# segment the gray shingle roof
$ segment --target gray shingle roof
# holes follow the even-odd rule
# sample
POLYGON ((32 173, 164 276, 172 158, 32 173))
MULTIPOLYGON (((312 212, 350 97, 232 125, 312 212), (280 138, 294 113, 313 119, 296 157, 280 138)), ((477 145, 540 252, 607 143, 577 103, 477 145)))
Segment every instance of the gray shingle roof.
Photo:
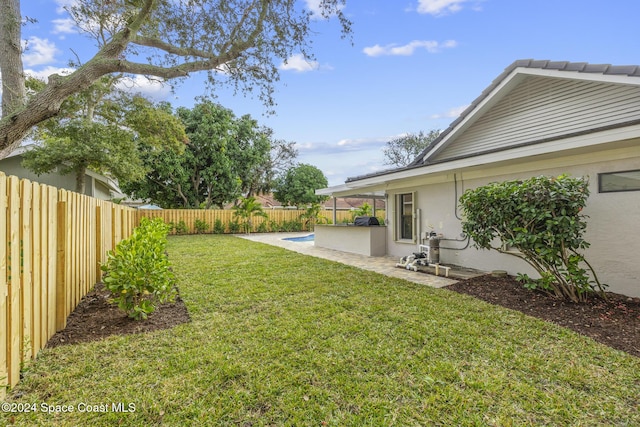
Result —
POLYGON ((545 60, 522 59, 514 61, 497 77, 492 82, 449 126, 447 129, 440 133, 439 137, 434 140, 412 163, 404 167, 346 179, 346 183, 360 180, 366 178, 378 176, 421 166, 424 164, 422 160, 424 156, 444 138, 472 111, 506 78, 517 68, 542 69, 573 72, 635 77, 640 77, 640 65, 625 65, 593 64, 581 62, 555 61, 545 60))

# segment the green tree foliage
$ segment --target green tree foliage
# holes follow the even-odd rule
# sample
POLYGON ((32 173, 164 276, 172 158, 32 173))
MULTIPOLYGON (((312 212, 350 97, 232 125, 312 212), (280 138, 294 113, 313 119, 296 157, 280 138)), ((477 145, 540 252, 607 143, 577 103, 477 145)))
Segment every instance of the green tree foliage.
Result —
POLYGON ((383 151, 385 158, 385 164, 400 167, 406 166, 413 162, 424 149, 440 135, 440 130, 430 130, 427 135, 422 131, 417 134, 410 134, 388 141, 383 151))
POLYGON ((2 75, 2 117, 0 121, 0 158, 4 158, 35 125, 57 114, 63 101, 70 96, 84 90, 101 77, 121 73, 153 76, 168 82, 186 79, 190 74, 205 71, 208 76, 208 93, 213 93, 218 86, 225 85, 246 93, 256 93, 267 107, 273 106, 274 83, 278 81, 280 63, 298 52, 312 59, 309 47, 313 32, 312 21, 318 16, 328 19, 336 16, 341 24, 343 35, 350 34, 350 24, 342 10, 347 0, 323 0, 317 3, 318 11, 312 13, 296 0, 211 0, 165 1, 154 0, 112 1, 78 0, 64 4, 79 32, 94 38, 97 48, 96 54, 68 75, 52 74, 42 91, 30 98, 26 97, 24 66, 22 60, 21 25, 25 20, 21 15, 20 0, 0 0, 0 44, 3 48, 0 57, 0 71, 2 75))
POLYGON ((285 206, 296 206, 301 208, 309 204, 320 203, 328 198, 325 196, 319 196, 315 194, 315 190, 327 187, 329 183, 321 170, 314 166, 307 164, 301 164, 288 170, 285 175, 277 181, 274 191, 274 197, 285 206))
MULTIPOLYGON (((34 138, 41 142, 35 148, 25 153, 23 165, 38 174, 47 173, 57 168, 62 175, 74 174, 76 179, 76 192, 84 193, 86 172, 89 169, 123 181, 133 181, 143 178, 145 170, 139 155, 139 148, 144 145, 152 150, 169 149, 180 152, 186 139, 183 125, 163 106, 157 107, 147 100, 138 96, 129 96, 114 89, 117 78, 105 77, 86 90, 67 99, 62 106, 63 114, 40 124, 34 138)), ((37 88, 38 84, 36 81, 31 87, 37 88)))
POLYGON ((265 187, 271 178, 274 148, 270 129, 262 127, 248 115, 236 119, 232 111, 221 106, 207 101, 197 105, 192 109, 180 108, 177 112, 185 127, 189 141, 183 154, 167 150, 162 151, 149 149, 144 152, 142 157, 148 171, 144 180, 122 183, 122 190, 136 198, 147 199, 165 208, 204 208, 221 207, 237 199, 241 194, 250 195, 265 187))
POLYGON ((130 237, 120 242, 114 251, 110 251, 107 255, 107 261, 101 268, 105 272, 104 281, 106 289, 110 291, 113 301, 131 317, 137 320, 144 319, 155 310, 157 304, 173 300, 176 296, 175 277, 171 269, 166 250, 167 236, 170 227, 159 218, 152 220, 142 218, 140 226, 136 227, 130 237))
POLYGON ((252 218, 257 217, 268 218, 268 215, 263 210, 262 206, 253 196, 245 198, 241 198, 239 204, 233 207, 234 212, 234 216, 244 221, 242 224, 246 233, 250 233, 252 228, 252 218))
POLYGON ((463 231, 472 238, 477 248, 492 249, 521 258, 533 267, 540 274, 540 279, 534 280, 522 274, 518 277, 528 287, 541 289, 559 297, 581 302, 594 290, 603 291, 603 286, 599 283, 596 274, 580 252, 590 246, 582 237, 586 227, 586 217, 581 213, 589 194, 588 183, 585 179, 562 175, 556 178, 541 176, 522 181, 510 181, 491 184, 467 191, 461 196, 460 201, 464 216, 463 231))
MULTIPOLYGON (((279 140, 270 140, 270 151, 265 156, 264 152, 259 158, 261 162, 253 163, 251 173, 245 174, 244 182, 242 193, 248 196, 259 194, 270 193, 274 187, 277 179, 285 173, 289 168, 294 167, 298 153, 294 142, 279 140)), ((261 128, 265 135, 271 137, 273 130, 266 128, 261 128)))

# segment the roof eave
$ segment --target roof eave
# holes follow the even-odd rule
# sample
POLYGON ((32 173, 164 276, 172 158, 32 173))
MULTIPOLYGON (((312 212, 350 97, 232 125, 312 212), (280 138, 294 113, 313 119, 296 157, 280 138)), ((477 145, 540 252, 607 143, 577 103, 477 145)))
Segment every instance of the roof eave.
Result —
POLYGON ((518 60, 505 69, 469 106, 466 110, 461 113, 439 137, 416 158, 412 165, 424 164, 435 155, 456 135, 462 132, 480 116, 503 97, 524 78, 528 76, 538 76, 598 82, 640 86, 640 78, 633 79, 633 77, 640 77, 640 66, 613 66, 606 64, 597 64, 562 62, 526 60, 518 60))

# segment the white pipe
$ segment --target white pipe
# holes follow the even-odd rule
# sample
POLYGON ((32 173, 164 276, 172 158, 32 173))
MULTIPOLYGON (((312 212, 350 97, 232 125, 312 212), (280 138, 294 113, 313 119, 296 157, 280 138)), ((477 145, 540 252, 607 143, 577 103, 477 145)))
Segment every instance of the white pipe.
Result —
POLYGON ((415 210, 416 214, 416 242, 418 246, 418 252, 419 250, 421 234, 421 209, 419 208, 415 210))

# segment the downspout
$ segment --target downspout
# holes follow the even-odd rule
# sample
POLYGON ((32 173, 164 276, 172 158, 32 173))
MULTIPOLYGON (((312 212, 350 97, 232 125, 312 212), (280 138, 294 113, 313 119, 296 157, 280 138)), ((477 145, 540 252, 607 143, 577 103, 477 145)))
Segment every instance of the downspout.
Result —
POLYGON ((422 209, 418 208, 415 210, 416 220, 416 237, 415 241, 418 246, 418 251, 420 251, 419 247, 421 243, 421 210, 422 209))

